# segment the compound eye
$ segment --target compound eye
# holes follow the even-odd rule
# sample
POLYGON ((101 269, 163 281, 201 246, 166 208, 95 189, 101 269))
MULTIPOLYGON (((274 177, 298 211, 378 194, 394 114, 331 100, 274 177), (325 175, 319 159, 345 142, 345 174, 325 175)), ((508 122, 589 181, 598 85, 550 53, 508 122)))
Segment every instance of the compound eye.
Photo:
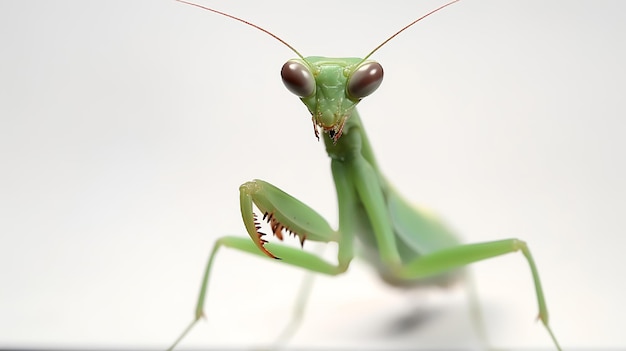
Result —
POLYGON ((307 65, 298 60, 293 59, 286 62, 281 69, 281 76, 284 84, 288 90, 297 96, 304 98, 312 95, 315 90, 315 81, 313 76, 307 65))
POLYGON ((379 87, 382 82, 383 76, 383 71, 382 67, 378 62, 370 61, 362 64, 352 73, 348 80, 347 87, 347 91, 350 96, 357 99, 363 98, 371 94, 379 87))

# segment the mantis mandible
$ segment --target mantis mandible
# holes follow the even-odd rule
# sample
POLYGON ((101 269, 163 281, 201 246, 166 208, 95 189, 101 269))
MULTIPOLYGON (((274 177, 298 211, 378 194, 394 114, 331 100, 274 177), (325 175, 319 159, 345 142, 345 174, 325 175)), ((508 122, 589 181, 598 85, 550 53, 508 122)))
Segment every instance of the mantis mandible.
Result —
POLYGON ((363 58, 304 57, 290 45, 274 34, 252 23, 223 12, 182 0, 178 1, 231 18, 253 27, 271 36, 292 50, 299 58, 288 60, 282 67, 281 74, 284 85, 305 104, 312 118, 315 137, 323 139, 329 158, 338 201, 338 229, 334 230, 324 218, 308 206, 270 183, 258 179, 247 182, 240 186, 240 211, 249 238, 225 236, 217 240, 211 253, 203 277, 194 319, 170 348, 174 348, 204 315, 204 305, 212 265, 219 249, 224 246, 304 269, 311 272, 336 276, 346 272, 356 254, 356 244, 360 245, 362 255, 373 265, 382 279, 389 284, 404 287, 431 285, 446 285, 459 279, 462 267, 472 263, 513 252, 521 251, 531 270, 539 311, 538 318, 543 324, 557 349, 562 350, 550 327, 547 307, 537 268, 527 244, 516 238, 463 245, 443 222, 428 212, 413 207, 391 186, 380 170, 360 117, 355 107, 361 100, 374 92, 381 84, 383 77, 382 65, 368 58, 390 40, 422 19, 458 1, 449 2, 410 23, 388 38, 363 58), (274 237, 282 241, 284 235, 296 236, 303 247, 306 240, 325 243, 335 242, 338 246, 337 263, 329 262, 316 254, 268 241, 265 233, 261 232, 261 221, 267 221, 274 237), (258 216, 253 205, 259 210, 258 216))

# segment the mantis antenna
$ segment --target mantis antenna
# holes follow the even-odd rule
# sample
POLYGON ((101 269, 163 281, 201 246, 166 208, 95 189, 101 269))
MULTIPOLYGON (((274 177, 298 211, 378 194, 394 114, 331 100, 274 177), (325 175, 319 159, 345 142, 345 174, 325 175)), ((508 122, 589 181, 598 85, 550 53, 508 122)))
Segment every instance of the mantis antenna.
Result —
POLYGON ((294 52, 298 56, 303 60, 306 61, 304 57, 293 47, 285 41, 276 35, 265 29, 253 23, 249 22, 245 20, 229 14, 207 7, 201 5, 186 1, 182 0, 176 0, 176 1, 190 5, 222 15, 240 22, 255 28, 271 36, 286 46, 294 52))
MULTIPOLYGON (((184 0, 174 0, 176 1, 200 8, 235 20, 257 29, 269 35, 283 44, 291 50, 306 63, 306 59, 293 47, 284 40, 267 30, 253 23, 221 11, 184 0)), ((378 50, 398 35, 421 20, 437 12, 442 9, 461 0, 453 0, 437 8, 413 21, 386 39, 363 58, 362 62, 366 60, 378 50)))
POLYGON ((461 0, 453 0, 441 6, 422 16, 418 18, 401 29, 389 37, 380 44, 364 57, 362 61, 366 60, 373 54, 386 44, 391 40, 404 31, 423 19, 437 12, 442 9, 461 0))

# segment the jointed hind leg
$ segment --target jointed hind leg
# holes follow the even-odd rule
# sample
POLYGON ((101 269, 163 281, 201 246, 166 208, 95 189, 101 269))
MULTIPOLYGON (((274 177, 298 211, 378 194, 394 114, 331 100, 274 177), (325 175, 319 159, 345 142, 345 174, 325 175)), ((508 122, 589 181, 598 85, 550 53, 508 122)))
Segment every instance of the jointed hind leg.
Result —
POLYGON ((539 309, 539 313, 537 317, 544 325, 557 349, 562 350, 549 324, 549 316, 542 287, 537 268, 531 253, 526 243, 517 239, 506 239, 497 241, 461 245, 438 251, 418 258, 397 270, 396 274, 401 278, 410 279, 419 279, 444 273, 452 270, 461 268, 472 263, 514 252, 521 251, 530 267, 535 287, 536 296, 539 309))

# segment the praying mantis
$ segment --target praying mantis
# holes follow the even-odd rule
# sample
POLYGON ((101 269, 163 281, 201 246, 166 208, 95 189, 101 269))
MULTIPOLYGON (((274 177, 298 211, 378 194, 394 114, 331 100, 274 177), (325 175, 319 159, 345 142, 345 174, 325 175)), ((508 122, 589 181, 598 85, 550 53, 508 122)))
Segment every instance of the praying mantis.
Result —
POLYGON ((463 267, 479 261, 518 251, 522 253, 531 271, 539 312, 537 317, 543 324, 556 348, 562 350, 549 324, 548 311, 537 267, 527 243, 517 238, 470 244, 462 244, 454 233, 437 217, 428 211, 414 207, 387 181, 379 167, 356 106, 361 100, 375 92, 383 80, 383 66, 369 58, 389 41, 421 20, 459 1, 455 0, 447 3, 408 24, 384 41, 363 58, 334 58, 314 56, 306 57, 276 35, 250 22, 217 10, 183 0, 176 0, 238 21, 264 32, 288 47, 298 58, 288 60, 281 68, 282 80, 287 89, 302 101, 310 112, 315 138, 323 140, 326 151, 331 160, 331 169, 337 195, 339 224, 336 230, 319 214, 307 205, 268 182, 257 179, 242 184, 239 189, 242 219, 249 238, 226 236, 217 239, 206 266, 193 320, 169 349, 174 348, 204 315, 204 307, 213 263, 220 248, 227 247, 300 268, 310 272, 335 276, 346 272, 356 254, 364 257, 387 284, 403 287, 447 285, 460 280, 463 267), (296 236, 302 248, 307 241, 337 244, 338 249, 336 262, 331 262, 316 254, 269 240, 269 231, 262 229, 262 222, 266 222, 273 237, 280 241, 286 236, 296 236))

